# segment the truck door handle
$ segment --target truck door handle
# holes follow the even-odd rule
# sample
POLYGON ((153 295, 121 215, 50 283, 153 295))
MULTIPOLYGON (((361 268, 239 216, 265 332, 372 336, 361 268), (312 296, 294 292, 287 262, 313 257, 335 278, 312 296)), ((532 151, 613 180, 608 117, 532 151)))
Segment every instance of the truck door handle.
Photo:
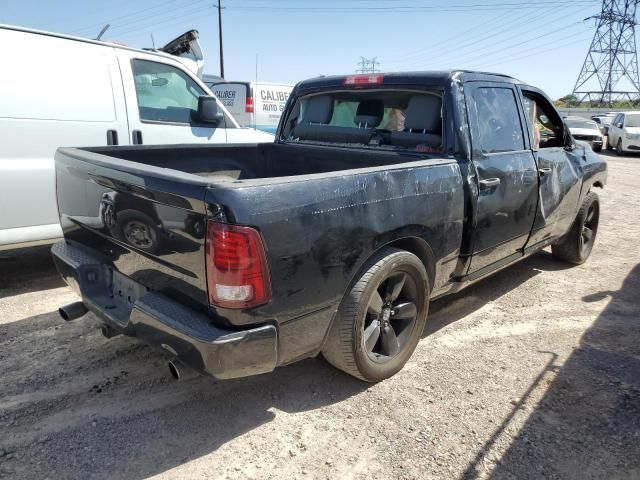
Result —
POLYGON ((142 132, 139 130, 133 130, 132 133, 132 143, 135 145, 139 145, 143 143, 142 136, 142 132))
POLYGON ((552 173, 552 168, 547 167, 543 167, 538 170, 541 176, 545 176, 551 173, 552 173))
POLYGON ((485 190, 498 186, 501 182, 500 178, 491 178, 479 181, 480 189, 481 190, 485 190))
POLYGON ((118 135, 116 130, 108 130, 107 133, 107 145, 111 146, 112 145, 118 145, 118 135))

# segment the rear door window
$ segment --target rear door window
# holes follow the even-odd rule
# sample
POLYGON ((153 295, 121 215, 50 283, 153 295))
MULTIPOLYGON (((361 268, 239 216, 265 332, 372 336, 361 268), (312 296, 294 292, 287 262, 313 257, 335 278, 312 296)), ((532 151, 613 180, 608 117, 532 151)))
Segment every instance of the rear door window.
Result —
POLYGON ((474 146, 474 150, 479 150, 483 153, 488 154, 524 150, 525 146, 522 124, 514 91, 510 88, 504 87, 480 87, 473 90, 472 103, 477 121, 475 126, 476 132, 476 141, 478 145, 474 146))

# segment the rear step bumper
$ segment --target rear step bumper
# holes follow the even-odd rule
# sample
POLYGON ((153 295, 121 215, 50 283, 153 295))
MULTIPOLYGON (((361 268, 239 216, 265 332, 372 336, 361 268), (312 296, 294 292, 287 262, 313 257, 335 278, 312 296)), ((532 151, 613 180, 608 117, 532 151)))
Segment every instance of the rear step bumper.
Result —
POLYGON ((131 302, 113 295, 112 290, 114 269, 101 261, 96 254, 64 241, 52 246, 52 253, 57 269, 67 283, 81 296, 86 307, 111 327, 126 335, 134 336, 149 344, 160 346, 190 367, 220 379, 243 377, 273 371, 277 362, 277 328, 272 325, 266 325, 247 330, 237 331, 224 330, 210 324, 209 317, 174 301, 159 293, 146 291, 141 285, 129 279, 131 291, 135 295, 131 302))

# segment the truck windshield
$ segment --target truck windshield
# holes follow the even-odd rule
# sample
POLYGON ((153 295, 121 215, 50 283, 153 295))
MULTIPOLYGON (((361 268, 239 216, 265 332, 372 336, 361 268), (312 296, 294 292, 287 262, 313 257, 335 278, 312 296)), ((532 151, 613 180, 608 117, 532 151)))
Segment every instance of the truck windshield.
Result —
POLYGON ((299 97, 295 102, 284 126, 282 138, 288 142, 305 142, 338 144, 409 150, 421 152, 438 152, 442 150, 442 97, 440 92, 391 91, 386 90, 360 90, 356 91, 337 91, 299 97))

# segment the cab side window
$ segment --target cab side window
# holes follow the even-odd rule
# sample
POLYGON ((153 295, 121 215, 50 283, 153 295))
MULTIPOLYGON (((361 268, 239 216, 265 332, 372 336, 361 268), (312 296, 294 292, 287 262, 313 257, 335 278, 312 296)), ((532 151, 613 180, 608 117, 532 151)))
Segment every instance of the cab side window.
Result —
POLYGON ((176 123, 191 123, 193 115, 197 112, 198 98, 206 93, 186 74, 177 68, 165 64, 143 60, 133 60, 132 65, 140 118, 141 121, 176 123))
POLYGON ((518 108, 513 90, 509 88, 491 87, 480 87, 473 91, 473 106, 476 110, 475 115, 478 120, 476 136, 478 145, 474 149, 486 154, 514 151, 520 151, 524 149, 524 136, 518 108))
POLYGON ((564 129, 562 120, 552 106, 544 97, 528 92, 524 92, 524 106, 532 129, 531 136, 531 143, 534 149, 558 147, 562 147, 564 143, 563 135, 564 129))

